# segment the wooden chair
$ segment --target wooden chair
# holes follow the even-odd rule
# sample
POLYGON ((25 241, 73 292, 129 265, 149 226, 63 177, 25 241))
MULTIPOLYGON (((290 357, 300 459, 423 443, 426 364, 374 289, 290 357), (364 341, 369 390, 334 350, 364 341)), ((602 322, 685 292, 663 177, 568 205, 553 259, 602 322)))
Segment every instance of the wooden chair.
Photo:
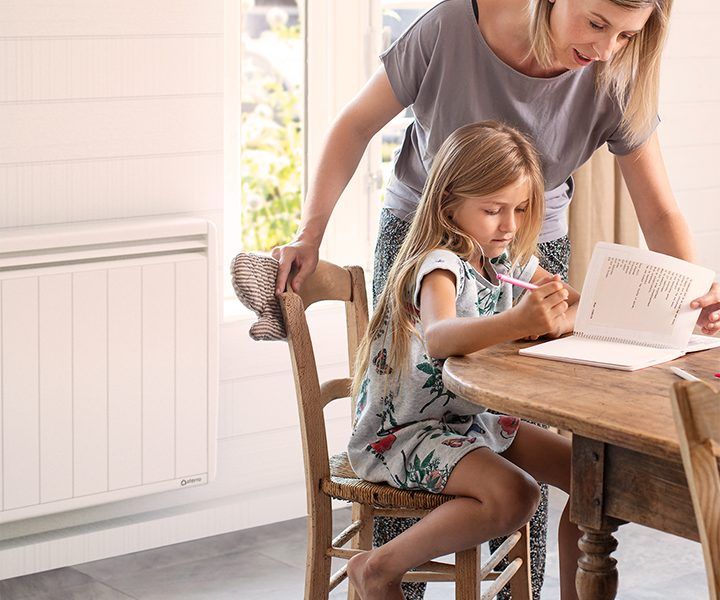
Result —
POLYGON ((703 551, 707 575, 710 600, 720 600, 720 473, 718 463, 720 452, 720 393, 707 384, 700 382, 677 382, 672 389, 672 407, 679 438, 681 454, 691 496, 703 551))
MULTIPOLYGON (((336 379, 320 383, 305 313, 307 307, 320 300, 332 300, 345 302, 347 324, 348 356, 352 370, 358 345, 367 327, 368 312, 363 270, 359 267, 343 268, 321 261, 316 271, 304 284, 300 296, 288 290, 280 298, 293 367, 302 435, 309 516, 305 600, 327 599, 329 593, 347 577, 346 565, 331 576, 331 557, 347 559, 371 547, 374 516, 421 517, 454 497, 423 492, 401 490, 393 487, 364 481, 353 472, 346 453, 329 457, 323 411, 331 401, 349 396, 351 378, 336 379), (352 524, 332 540, 331 498, 353 502, 352 524), (352 548, 342 547, 352 540, 352 548)), ((513 600, 531 599, 529 565, 529 530, 528 525, 511 535, 484 565, 480 565, 480 548, 475 548, 456 553, 455 566, 432 561, 405 575, 403 581, 456 581, 456 599, 474 600, 480 597, 480 581, 495 580, 481 599, 493 598, 509 581, 513 600), (510 565, 499 573, 493 571, 506 555, 510 565)), ((358 598, 351 585, 348 598, 358 598)))

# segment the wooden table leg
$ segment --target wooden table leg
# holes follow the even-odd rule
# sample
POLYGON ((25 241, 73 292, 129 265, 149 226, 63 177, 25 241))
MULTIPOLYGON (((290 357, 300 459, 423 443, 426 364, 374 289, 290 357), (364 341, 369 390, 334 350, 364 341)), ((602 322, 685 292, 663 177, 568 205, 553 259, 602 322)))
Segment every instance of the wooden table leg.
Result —
POLYGON ((583 531, 583 535, 578 544, 582 554, 578 561, 578 569, 576 575, 576 587, 580 600, 612 600, 616 597, 618 586, 618 572, 616 566, 616 560, 609 555, 617 549, 618 541, 611 535, 618 529, 617 525, 609 524, 600 529, 583 526, 578 527, 583 531))
POLYGON ((578 544, 582 553, 578 561, 578 567, 576 575, 576 588, 580 600, 614 600, 618 586, 618 574, 615 559, 609 555, 617 549, 617 542, 612 535, 623 522, 604 515, 605 486, 606 444, 581 436, 573 435, 572 482, 570 520, 577 524, 583 535, 578 544))

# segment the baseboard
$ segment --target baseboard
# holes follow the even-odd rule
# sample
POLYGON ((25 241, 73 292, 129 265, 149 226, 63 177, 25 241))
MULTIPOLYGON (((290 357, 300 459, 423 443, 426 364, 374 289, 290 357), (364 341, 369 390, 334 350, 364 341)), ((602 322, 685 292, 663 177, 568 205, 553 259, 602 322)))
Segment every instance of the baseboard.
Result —
POLYGON ((6 540, 0 542, 0 580, 150 549, 304 516, 306 512, 304 483, 292 486, 288 485, 205 502, 155 511, 6 540))

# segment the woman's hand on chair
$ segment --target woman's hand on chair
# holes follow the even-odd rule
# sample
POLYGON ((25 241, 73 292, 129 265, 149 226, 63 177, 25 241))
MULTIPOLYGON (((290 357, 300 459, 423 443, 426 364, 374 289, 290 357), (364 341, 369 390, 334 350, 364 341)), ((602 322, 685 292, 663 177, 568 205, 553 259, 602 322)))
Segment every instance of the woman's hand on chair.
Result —
POLYGON ((292 291, 299 292, 305 279, 315 271, 319 258, 319 245, 299 238, 287 244, 272 249, 272 256, 280 263, 276 283, 276 294, 280 294, 286 290, 287 281, 291 278, 292 291))

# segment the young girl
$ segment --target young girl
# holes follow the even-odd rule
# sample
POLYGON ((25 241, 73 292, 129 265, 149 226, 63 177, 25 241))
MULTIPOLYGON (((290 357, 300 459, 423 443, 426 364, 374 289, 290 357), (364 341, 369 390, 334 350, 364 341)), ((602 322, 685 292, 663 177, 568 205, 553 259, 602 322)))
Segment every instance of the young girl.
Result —
MULTIPOLYGON (((382 293, 359 352, 354 387, 357 404, 356 422, 348 452, 354 470, 366 480, 456 496, 384 546, 351 558, 347 573, 363 600, 401 599, 400 579, 405 572, 433 558, 470 547, 517 530, 531 518, 539 500, 538 481, 569 491, 570 445, 567 439, 509 416, 492 414, 446 390, 442 382, 442 363, 447 356, 467 354, 492 345, 524 337, 557 336, 572 330, 578 294, 539 266, 533 253, 543 217, 543 181, 539 158, 527 139, 510 127, 490 121, 463 126, 447 138, 435 158, 418 210, 382 293), (529 293, 497 280, 500 272, 541 286, 529 293)), ((574 579, 577 561, 579 530, 569 522, 567 508, 562 516, 559 533, 562 600, 576 598, 574 579)))

